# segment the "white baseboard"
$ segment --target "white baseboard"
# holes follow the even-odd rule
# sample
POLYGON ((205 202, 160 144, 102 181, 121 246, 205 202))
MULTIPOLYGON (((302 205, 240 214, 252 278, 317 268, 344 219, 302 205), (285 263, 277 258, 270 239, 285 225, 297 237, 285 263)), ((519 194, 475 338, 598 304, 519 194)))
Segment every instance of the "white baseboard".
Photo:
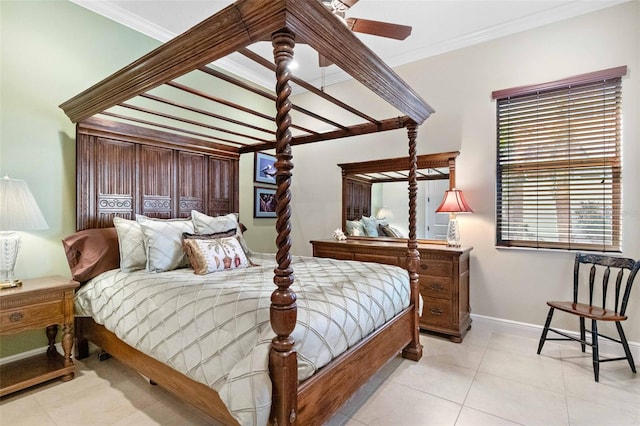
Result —
MULTIPOLYGON (((475 314, 470 314, 475 325, 481 324, 495 331, 513 334, 522 337, 539 340, 543 326, 475 314)), ((600 339, 599 345, 601 353, 611 356, 625 356, 620 344, 603 339, 600 339)), ((0 365, 15 361, 45 352, 48 347, 43 347, 6 357, 0 359, 0 365)), ((636 364, 640 361, 640 343, 636 342, 628 342, 633 357, 636 364)), ((577 343, 568 341, 557 341, 553 343, 576 347, 577 343)), ((575 332, 566 330, 560 330, 570 335, 577 337, 579 334, 575 332)), ((59 342, 55 344, 57 349, 62 354, 62 348, 59 342)))
MULTIPOLYGON (((523 337, 539 340, 543 329, 543 326, 480 315, 475 314, 471 314, 472 319, 476 325, 481 324, 496 331, 512 334, 523 337)), ((604 339, 599 339, 599 345, 600 353, 612 357, 617 357, 625 355, 621 345, 604 339)), ((628 341, 629 347, 636 364, 640 361, 640 343, 628 341)), ((553 343, 575 347, 579 347, 578 343, 569 341, 554 341, 553 343)), ((572 331, 559 329, 572 336, 579 337, 579 333, 572 331)))

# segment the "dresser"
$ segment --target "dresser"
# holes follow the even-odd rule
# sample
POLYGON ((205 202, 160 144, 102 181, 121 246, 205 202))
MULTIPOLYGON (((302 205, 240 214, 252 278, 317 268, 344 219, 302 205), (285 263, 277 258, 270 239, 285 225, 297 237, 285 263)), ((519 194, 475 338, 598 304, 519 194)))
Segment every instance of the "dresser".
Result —
MULTIPOLYGON (((441 245, 419 243, 418 248, 420 255, 420 263, 418 268, 420 292, 423 299, 423 308, 419 323, 421 330, 445 334, 454 342, 460 343, 471 325, 469 295, 469 262, 471 247, 451 248, 441 245)), ((327 240, 312 240, 313 256, 338 259, 381 263, 405 267, 407 247, 405 242, 350 239, 345 241, 327 240)))

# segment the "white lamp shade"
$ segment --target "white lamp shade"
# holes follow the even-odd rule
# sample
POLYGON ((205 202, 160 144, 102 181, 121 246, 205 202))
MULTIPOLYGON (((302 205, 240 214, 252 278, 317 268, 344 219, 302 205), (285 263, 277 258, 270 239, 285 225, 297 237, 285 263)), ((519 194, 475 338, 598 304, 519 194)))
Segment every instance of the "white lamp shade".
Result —
POLYGON ((393 214, 392 210, 388 207, 386 206, 382 206, 378 211, 376 215, 377 220, 378 219, 389 219, 387 220, 393 219, 393 214))
POLYGON ((17 231, 42 230, 48 229, 48 225, 39 207, 28 186, 24 180, 17 179, 5 178, 0 179, 0 232, 17 231))

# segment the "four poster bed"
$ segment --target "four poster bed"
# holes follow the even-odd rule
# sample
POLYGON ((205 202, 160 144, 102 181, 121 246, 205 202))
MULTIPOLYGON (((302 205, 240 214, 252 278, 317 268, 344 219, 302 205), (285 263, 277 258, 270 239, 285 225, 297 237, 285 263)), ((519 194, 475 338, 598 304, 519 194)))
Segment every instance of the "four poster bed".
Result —
MULTIPOLYGON (((267 327, 257 339, 266 349, 271 390, 269 422, 275 424, 321 424, 384 364, 401 352, 406 359, 419 360, 422 355, 418 325, 419 290, 417 268, 419 261, 415 229, 416 203, 416 128, 433 112, 429 105, 347 29, 321 2, 313 0, 240 0, 61 105, 68 117, 77 124, 77 231, 112 227, 116 219, 185 218, 204 212, 208 220, 238 211, 239 155, 275 148, 276 161, 276 210, 277 252, 272 258, 248 251, 249 270, 262 272, 275 288, 266 299, 267 327), (410 229, 404 268, 382 265, 291 256, 290 249, 292 145, 407 128, 410 163, 409 189, 410 229), (297 348, 307 343, 294 337, 308 312, 325 309, 321 316, 335 318, 333 308, 313 308, 307 298, 318 283, 327 282, 321 293, 345 286, 343 279, 362 273, 364 282, 374 275, 384 281, 406 281, 405 290, 393 290, 403 302, 394 303, 394 312, 382 314, 357 340, 352 340, 307 379, 304 365, 317 363, 297 348), (374 118, 293 76, 288 69, 296 43, 311 46, 404 115, 383 120, 374 118), (275 95, 207 65, 235 51, 275 72, 275 95), (206 89, 198 89, 176 80, 187 73, 199 73, 217 83, 275 102, 275 111, 260 112, 238 101, 222 99, 206 89), (293 83, 365 122, 344 125, 289 100, 293 83), (246 47, 260 41, 271 41, 276 65, 246 47), (304 117, 310 124, 296 125, 296 116, 304 117), (175 110, 187 111, 187 115, 176 115, 175 110), (202 107, 207 101, 217 108, 202 107), (185 104, 187 94, 194 102, 185 104), (179 94, 169 100, 169 92, 179 94)), ((142 340, 154 337, 154 325, 107 329, 111 313, 102 318, 81 316, 76 317, 76 336, 80 355, 86 354, 88 340, 224 424, 251 423, 223 403, 224 395, 174 366, 175 356, 154 356, 160 343, 151 343, 148 351, 127 339, 141 327, 151 328, 142 340)), ((231 272, 248 299, 254 300, 252 278, 240 278, 238 270, 212 273, 224 284, 206 283, 187 269, 158 273, 142 270, 126 273, 116 268, 88 281, 77 294, 108 295, 105 303, 118 310, 144 289, 162 285, 166 304, 187 298, 183 292, 172 298, 168 296, 181 289, 200 295, 216 287, 218 293, 192 301, 196 311, 212 300, 228 294, 231 272), (115 283, 124 283, 123 290, 113 290, 115 283), (165 282, 145 286, 152 278, 165 282)), ((142 312, 137 301, 134 316, 152 318, 161 305, 142 312)), ((85 313, 93 302, 90 297, 75 304, 85 313)), ((190 371, 190 355, 178 349, 185 368, 190 371)), ((365 298, 357 293, 335 297, 346 300, 365 298)), ((210 344, 199 334, 201 348, 210 344)), ((194 370, 205 371, 201 360, 194 370)))

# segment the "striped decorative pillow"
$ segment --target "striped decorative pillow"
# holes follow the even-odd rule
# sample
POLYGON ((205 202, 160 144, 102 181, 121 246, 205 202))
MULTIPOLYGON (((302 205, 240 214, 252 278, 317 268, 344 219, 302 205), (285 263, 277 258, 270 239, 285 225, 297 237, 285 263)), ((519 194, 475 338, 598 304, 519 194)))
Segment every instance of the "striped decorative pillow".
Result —
POLYGON ((218 238, 201 238, 195 236, 192 238, 185 238, 183 242, 183 246, 195 274, 202 275, 224 270, 249 267, 250 263, 241 245, 237 236, 218 238))

